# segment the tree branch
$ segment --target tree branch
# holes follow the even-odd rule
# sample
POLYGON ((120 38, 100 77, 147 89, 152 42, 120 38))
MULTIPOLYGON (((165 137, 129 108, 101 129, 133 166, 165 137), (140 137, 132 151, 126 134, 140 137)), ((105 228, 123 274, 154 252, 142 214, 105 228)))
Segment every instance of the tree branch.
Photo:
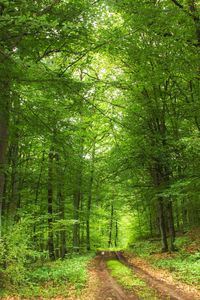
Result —
POLYGON ((176 6, 182 9, 184 9, 184 6, 181 4, 176 0, 171 0, 176 6))

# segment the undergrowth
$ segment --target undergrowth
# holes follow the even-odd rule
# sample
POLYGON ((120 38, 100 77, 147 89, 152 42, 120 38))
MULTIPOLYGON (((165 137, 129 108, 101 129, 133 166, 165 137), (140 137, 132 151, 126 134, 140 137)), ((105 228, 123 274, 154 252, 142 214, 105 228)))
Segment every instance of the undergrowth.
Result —
POLYGON ((166 269, 170 271, 174 277, 190 285, 194 285, 198 288, 200 288, 200 242, 198 234, 187 233, 189 234, 177 237, 175 245, 177 249, 177 251, 173 253, 161 253, 157 250, 160 249, 160 242, 158 241, 146 240, 148 241, 138 241, 132 246, 130 251, 135 255, 146 259, 154 266, 160 268, 166 269))
POLYGON ((26 275, 26 283, 21 286, 15 286, 15 289, 10 290, 8 287, 2 291, 1 295, 3 296, 12 294, 13 295, 18 295, 26 297, 38 297, 42 296, 48 298, 56 296, 69 296, 70 292, 79 293, 86 283, 87 279, 87 265, 92 257, 90 254, 86 256, 76 256, 62 260, 58 260, 54 262, 48 262, 41 266, 37 266, 33 267, 26 275))

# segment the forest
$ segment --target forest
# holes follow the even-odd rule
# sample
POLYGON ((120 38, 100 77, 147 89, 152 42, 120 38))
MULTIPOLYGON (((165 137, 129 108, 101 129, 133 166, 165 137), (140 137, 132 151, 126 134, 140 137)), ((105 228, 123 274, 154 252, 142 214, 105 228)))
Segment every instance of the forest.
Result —
POLYGON ((0 299, 7 300, 15 299, 124 300, 149 299, 200 300, 200 0, 0 0, 0 299))

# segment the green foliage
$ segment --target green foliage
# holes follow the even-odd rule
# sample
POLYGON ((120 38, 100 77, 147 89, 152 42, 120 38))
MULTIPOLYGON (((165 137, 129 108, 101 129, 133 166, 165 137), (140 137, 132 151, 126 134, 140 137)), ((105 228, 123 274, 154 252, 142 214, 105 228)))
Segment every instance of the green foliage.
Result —
POLYGON ((160 241, 143 240, 141 241, 136 241, 132 244, 128 246, 130 247, 128 248, 130 252, 137 256, 145 257, 149 257, 150 254, 158 251, 160 245, 160 241))
POLYGON ((171 258, 167 259, 167 258, 161 260, 157 260, 153 262, 153 265, 157 267, 169 269, 168 270, 174 273, 174 277, 187 283, 196 286, 198 289, 200 286, 200 255, 198 251, 198 253, 191 255, 189 255, 183 259, 182 256, 177 255, 175 258, 171 258))
POLYGON ((10 230, 4 238, 1 243, 1 250, 2 248, 0 263, 1 267, 2 279, 2 284, 3 286, 12 290, 21 285, 22 286, 27 284, 28 276, 28 270, 31 264, 36 260, 40 258, 40 253, 33 249, 32 240, 31 233, 32 235, 32 219, 24 217, 21 221, 10 228, 10 230))
MULTIPOLYGON (((36 297, 43 296, 49 298, 58 295, 68 296, 71 288, 72 292, 77 292, 82 289, 85 285, 87 281, 88 276, 87 271, 87 266, 92 257, 90 254, 86 256, 76 256, 62 260, 58 260, 54 262, 47 262, 40 266, 37 264, 30 267, 29 265, 29 269, 21 269, 22 275, 27 277, 25 278, 20 276, 18 282, 13 282, 14 286, 14 290, 8 285, 4 290, 4 294, 9 294, 14 292, 17 295, 29 297, 32 296, 36 297)), ((16 272, 16 266, 15 269, 16 272)))
POLYGON ((50 263, 43 266, 35 269, 30 273, 29 274, 29 279, 31 282, 40 283, 44 283, 49 281, 53 283, 53 285, 59 284, 63 282, 70 283, 74 285, 78 288, 82 288, 84 286, 87 279, 87 271, 86 269, 88 262, 91 258, 91 256, 74 256, 73 258, 69 258, 64 260, 58 260, 55 262, 50 263))

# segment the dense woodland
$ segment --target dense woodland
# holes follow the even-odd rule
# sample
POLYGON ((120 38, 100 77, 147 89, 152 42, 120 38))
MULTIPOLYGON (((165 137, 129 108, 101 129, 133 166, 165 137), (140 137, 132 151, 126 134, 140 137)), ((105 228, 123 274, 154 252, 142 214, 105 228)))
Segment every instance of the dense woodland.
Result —
MULTIPOLYGON (((160 239, 162 251, 176 251, 175 236, 200 225, 200 62, 200 2, 196 0, 120 0, 70 0, 12 1, 2 0, 0 4, 0 171, 0 254, 1 270, 11 266, 21 265, 40 258, 53 260, 64 257, 73 252, 82 253, 100 248, 130 247, 136 239, 145 238, 160 239)), ((19 267, 15 272, 21 272, 19 267)))

